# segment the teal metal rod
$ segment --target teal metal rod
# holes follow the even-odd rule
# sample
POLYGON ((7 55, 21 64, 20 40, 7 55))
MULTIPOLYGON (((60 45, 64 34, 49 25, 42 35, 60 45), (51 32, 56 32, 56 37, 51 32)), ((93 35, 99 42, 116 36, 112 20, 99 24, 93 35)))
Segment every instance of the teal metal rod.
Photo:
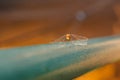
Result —
POLYGON ((87 72, 102 66, 107 64, 115 62, 120 60, 120 36, 110 36, 112 37, 108 37, 92 39, 88 40, 88 45, 83 47, 83 46, 70 45, 70 43, 62 43, 65 45, 62 45, 58 43, 41 45, 30 46, 28 47, 23 47, 7 49, 0 50, 0 80, 70 80, 87 72))

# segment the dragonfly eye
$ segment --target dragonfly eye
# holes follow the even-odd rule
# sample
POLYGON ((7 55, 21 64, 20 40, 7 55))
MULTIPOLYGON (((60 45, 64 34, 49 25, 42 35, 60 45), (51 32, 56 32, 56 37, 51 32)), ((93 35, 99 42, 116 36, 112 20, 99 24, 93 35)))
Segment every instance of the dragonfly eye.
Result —
POLYGON ((70 34, 66 34, 66 41, 70 41, 71 39, 71 35, 70 34))

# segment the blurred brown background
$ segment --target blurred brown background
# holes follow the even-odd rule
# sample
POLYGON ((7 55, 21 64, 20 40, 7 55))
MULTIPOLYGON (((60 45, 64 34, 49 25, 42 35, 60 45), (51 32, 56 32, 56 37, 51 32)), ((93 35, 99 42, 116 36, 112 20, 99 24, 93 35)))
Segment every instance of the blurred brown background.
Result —
MULTIPOLYGON (((0 48, 12 47, 21 46, 26 46, 36 44, 43 44, 48 43, 67 33, 71 33, 83 35, 88 37, 89 38, 108 36, 116 34, 120 34, 120 0, 0 0, 0 48)), ((102 68, 93 71, 76 79, 77 80, 120 80, 120 62, 116 62, 118 63, 108 65, 102 68)))

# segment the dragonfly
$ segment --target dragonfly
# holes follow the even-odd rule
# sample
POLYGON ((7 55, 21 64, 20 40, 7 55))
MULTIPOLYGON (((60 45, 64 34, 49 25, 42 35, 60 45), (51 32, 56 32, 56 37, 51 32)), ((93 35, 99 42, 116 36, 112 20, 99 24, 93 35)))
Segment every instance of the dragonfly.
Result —
POLYGON ((53 43, 59 43, 63 45, 66 45, 64 44, 68 43, 72 46, 83 46, 88 44, 88 38, 87 37, 74 34, 66 34, 61 37, 55 40, 53 43))

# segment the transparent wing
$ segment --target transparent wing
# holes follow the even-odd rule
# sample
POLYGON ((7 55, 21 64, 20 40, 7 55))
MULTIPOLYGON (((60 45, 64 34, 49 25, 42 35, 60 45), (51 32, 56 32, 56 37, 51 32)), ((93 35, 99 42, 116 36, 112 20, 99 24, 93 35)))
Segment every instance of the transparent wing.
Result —
MULTIPOLYGON (((89 39, 86 37, 73 34, 70 34, 70 40, 68 41, 77 41, 75 40, 83 41, 87 41, 89 39)), ((55 40, 54 42, 68 42, 67 38, 66 40, 66 35, 63 35, 63 36, 55 40)))

